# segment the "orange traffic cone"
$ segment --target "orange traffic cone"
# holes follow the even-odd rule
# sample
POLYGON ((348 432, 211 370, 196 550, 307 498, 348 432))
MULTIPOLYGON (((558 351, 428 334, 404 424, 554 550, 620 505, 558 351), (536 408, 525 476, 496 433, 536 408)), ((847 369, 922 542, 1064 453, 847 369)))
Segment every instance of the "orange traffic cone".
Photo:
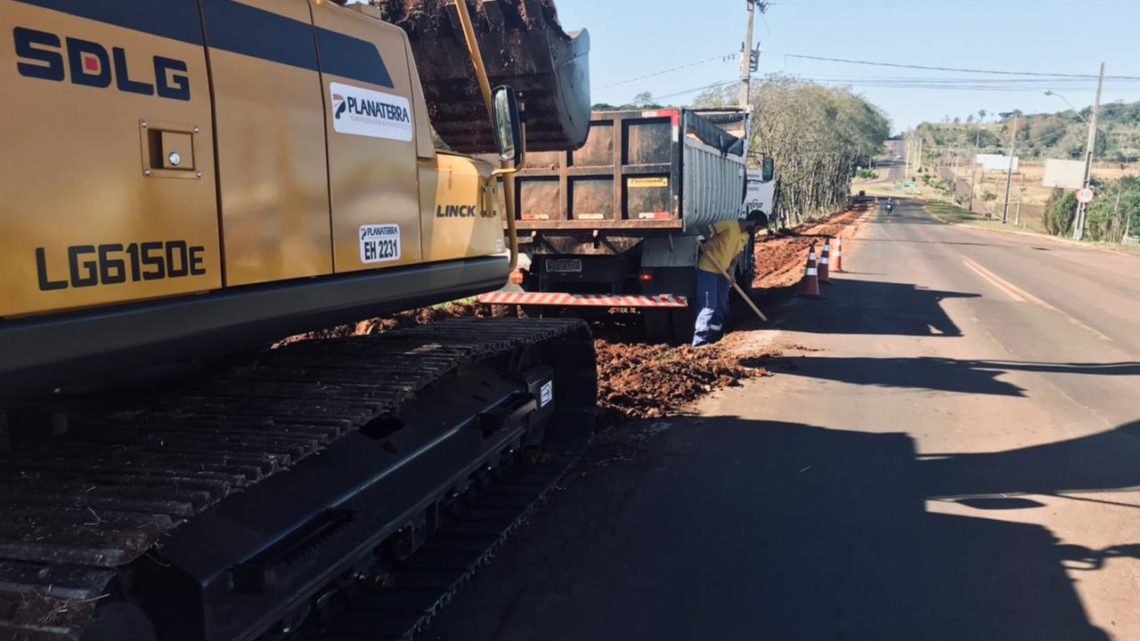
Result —
POLYGON ((819 262, 818 275, 819 282, 822 284, 830 284, 831 282, 829 277, 830 267, 830 238, 825 238, 824 244, 822 250, 822 255, 819 262))
POLYGON ((843 273, 842 260, 842 240, 839 236, 836 239, 835 264, 837 273, 843 273))
POLYGON ((805 270, 800 296, 807 298, 821 298, 815 249, 814 244, 812 244, 809 253, 805 270))

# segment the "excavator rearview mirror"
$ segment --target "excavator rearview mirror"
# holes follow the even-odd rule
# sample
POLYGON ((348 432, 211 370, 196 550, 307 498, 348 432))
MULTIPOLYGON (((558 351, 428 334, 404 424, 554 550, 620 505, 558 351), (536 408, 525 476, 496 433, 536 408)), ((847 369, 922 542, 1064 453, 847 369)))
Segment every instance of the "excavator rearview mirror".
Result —
POLYGON ((500 86, 493 91, 493 117, 496 143, 500 159, 504 161, 513 161, 516 166, 522 163, 524 148, 522 133, 522 125, 515 93, 510 87, 500 86))

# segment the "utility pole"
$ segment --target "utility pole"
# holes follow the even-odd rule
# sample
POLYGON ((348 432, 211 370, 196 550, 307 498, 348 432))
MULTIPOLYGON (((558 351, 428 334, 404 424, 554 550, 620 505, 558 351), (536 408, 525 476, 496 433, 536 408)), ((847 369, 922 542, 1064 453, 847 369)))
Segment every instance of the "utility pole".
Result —
POLYGON ((1015 226, 1020 227, 1020 215, 1023 197, 1026 188, 1023 186, 1019 186, 1018 198, 1015 216, 1015 226))
MULTIPOLYGON (((1096 97, 1089 122, 1089 129, 1086 150, 1085 165, 1083 185, 1085 189, 1090 186, 1092 165, 1095 152, 1096 134, 1096 128, 1100 107, 1105 69, 1105 64, 1101 62, 1096 97)), ((1079 240, 1083 239, 1087 208, 1086 204, 1078 203, 1075 219, 1074 239, 1079 240)))
POLYGON ((1007 223, 1012 180, 1016 138, 1018 120, 1016 115, 1014 115, 1010 142, 1008 162, 1007 181, 1004 206, 1003 205, 1002 225, 1007 223))
MULTIPOLYGON (((1113 231, 1115 232, 1119 227, 1119 222, 1118 218, 1121 199, 1124 188, 1123 180, 1121 180, 1119 184, 1115 201, 1113 213, 1113 231)), ((1125 227, 1125 237, 1127 234, 1127 224, 1125 227)), ((1123 235, 1120 243, 1123 243, 1123 235)))
POLYGON ((767 10, 767 0, 746 0, 748 13, 745 37, 741 53, 741 67, 740 104, 741 108, 748 109, 750 102, 750 86, 751 74, 758 69, 759 50, 753 50, 753 26, 756 7, 763 13, 767 10))
POLYGON ((973 155, 971 158, 971 174, 970 185, 969 202, 967 209, 971 212, 973 212, 973 202, 975 193, 975 182, 977 170, 977 157, 980 147, 980 136, 981 130, 980 127, 976 137, 976 141, 973 155))

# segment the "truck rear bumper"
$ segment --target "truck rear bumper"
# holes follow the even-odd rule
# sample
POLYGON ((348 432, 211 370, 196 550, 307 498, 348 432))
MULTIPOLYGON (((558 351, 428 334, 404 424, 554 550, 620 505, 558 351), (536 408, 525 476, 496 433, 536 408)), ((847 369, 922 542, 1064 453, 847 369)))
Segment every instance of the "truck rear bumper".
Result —
POLYGON ((681 309, 689 307, 687 297, 670 294, 642 295, 611 295, 577 294, 550 292, 506 292, 500 291, 479 295, 478 302, 486 304, 578 307, 598 307, 609 308, 613 307, 632 308, 674 308, 681 309))

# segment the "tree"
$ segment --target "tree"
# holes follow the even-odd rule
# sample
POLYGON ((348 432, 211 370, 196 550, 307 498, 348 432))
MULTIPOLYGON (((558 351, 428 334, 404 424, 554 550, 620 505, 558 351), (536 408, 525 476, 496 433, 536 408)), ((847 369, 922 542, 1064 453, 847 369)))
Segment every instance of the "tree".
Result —
POLYGON ((958 118, 957 116, 953 118, 953 124, 957 125, 961 124, 961 120, 959 116, 958 118))
POLYGON ((1120 241, 1126 227, 1136 231, 1136 215, 1140 208, 1140 179, 1133 177, 1127 177, 1120 180, 1103 183, 1093 183, 1099 197, 1088 206, 1085 230, 1086 237, 1090 240, 1116 243, 1120 241), (1131 223, 1125 222, 1131 219, 1131 223))
POLYGON ((979 122, 984 122, 985 119, 987 115, 987 111, 984 109, 980 109, 978 112, 979 122))
POLYGON ((966 119, 966 123, 971 125, 974 121, 974 114, 969 114, 966 119))
MULTIPOLYGON (((795 224, 814 214, 829 213, 846 206, 856 166, 868 166, 890 134, 890 123, 878 108, 848 89, 824 86, 784 76, 771 76, 753 86, 752 104, 754 115, 750 162, 755 166, 765 154, 776 160, 777 181, 776 217, 790 224, 795 224)), ((693 104, 700 107, 721 107, 736 104, 736 87, 723 87, 709 90, 696 97, 693 104)))
POLYGON ((1062 236, 1068 234, 1071 228, 1075 215, 1076 201, 1075 192, 1058 189, 1054 189, 1047 202, 1044 217, 1044 224, 1047 232, 1055 236, 1062 236))
POLYGON ((633 97, 632 104, 638 107, 645 107, 653 104, 654 100, 653 95, 649 92, 640 92, 633 97))

